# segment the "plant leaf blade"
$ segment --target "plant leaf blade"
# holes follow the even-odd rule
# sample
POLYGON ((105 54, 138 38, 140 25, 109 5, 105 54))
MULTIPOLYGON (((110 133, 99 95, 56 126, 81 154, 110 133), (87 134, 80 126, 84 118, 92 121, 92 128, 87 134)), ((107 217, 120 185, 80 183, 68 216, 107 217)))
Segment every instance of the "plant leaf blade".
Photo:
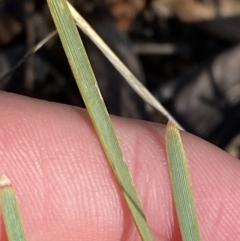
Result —
POLYGON ((0 197, 1 209, 3 216, 4 223, 9 241, 26 241, 26 237, 22 223, 19 211, 15 193, 10 181, 4 174, 0 180, 0 197))
POLYGON ((47 0, 47 2, 56 26, 66 54, 71 68, 87 109, 104 150, 122 190, 124 196, 131 211, 134 220, 142 240, 149 241, 153 240, 139 199, 125 161, 124 161, 122 152, 119 145, 108 113, 101 95, 93 72, 83 45, 72 17, 68 8, 66 0, 47 0))
POLYGON ((166 139, 167 153, 169 169, 171 182, 173 193, 174 200, 178 217, 180 228, 183 241, 200 241, 201 239, 199 227, 197 217, 196 209, 193 196, 188 168, 184 150, 179 130, 177 128, 173 123, 169 122, 167 126, 166 139))

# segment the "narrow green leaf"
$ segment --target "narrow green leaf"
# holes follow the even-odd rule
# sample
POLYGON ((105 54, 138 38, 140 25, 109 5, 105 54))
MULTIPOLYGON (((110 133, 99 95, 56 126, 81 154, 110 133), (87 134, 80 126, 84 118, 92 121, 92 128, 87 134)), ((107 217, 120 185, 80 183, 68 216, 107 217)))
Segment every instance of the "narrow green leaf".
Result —
POLYGON ((167 126, 166 138, 167 152, 168 161, 170 176, 173 192, 174 200, 176 207, 181 233, 183 241, 199 241, 201 240, 196 210, 192 191, 191 186, 190 178, 186 159, 179 131, 173 123, 169 122, 167 126))
POLYGON ((149 228, 133 183, 126 164, 123 158, 123 155, 117 140, 112 124, 106 108, 101 95, 93 72, 83 45, 77 30, 76 26, 68 8, 66 0, 47 0, 48 4, 61 40, 71 68, 87 109, 92 121, 101 143, 105 151, 107 157, 121 187, 125 198, 130 209, 138 230, 143 240, 150 241, 152 238, 149 228))
POLYGON ((26 238, 21 219, 15 194, 15 193, 11 184, 10 180, 4 175, 3 175, 0 180, 0 197, 1 209, 3 217, 4 223, 9 241, 26 241, 26 238))

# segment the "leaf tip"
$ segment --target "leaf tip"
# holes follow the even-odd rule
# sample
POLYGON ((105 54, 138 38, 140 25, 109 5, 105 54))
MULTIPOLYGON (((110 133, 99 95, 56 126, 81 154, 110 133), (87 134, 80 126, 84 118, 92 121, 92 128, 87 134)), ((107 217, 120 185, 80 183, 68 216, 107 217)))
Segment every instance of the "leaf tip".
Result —
POLYGON ((177 126, 170 120, 169 120, 167 124, 167 132, 171 131, 175 132, 179 132, 179 130, 177 126))
POLYGON ((166 129, 165 139, 167 144, 173 137, 173 141, 180 143, 181 143, 181 139, 180 132, 179 128, 171 121, 168 121, 166 129))
POLYGON ((12 185, 11 184, 11 182, 9 178, 4 174, 3 174, 0 179, 0 187, 4 187, 12 185))
POLYGON ((176 129, 176 126, 170 119, 167 123, 167 127, 175 127, 176 129))

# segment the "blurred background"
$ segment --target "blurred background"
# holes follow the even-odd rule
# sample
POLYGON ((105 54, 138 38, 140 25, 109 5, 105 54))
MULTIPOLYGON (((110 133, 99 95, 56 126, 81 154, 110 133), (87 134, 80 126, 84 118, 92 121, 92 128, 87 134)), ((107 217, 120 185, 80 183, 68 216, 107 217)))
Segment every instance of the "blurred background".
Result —
MULTIPOLYGON (((240 0, 74 0, 70 1, 119 57, 138 78, 170 112, 186 130, 211 142, 235 156, 240 158, 240 9, 240 0)), ((54 26, 46 2, 41 0, 1 0, 0 5, 0 89, 36 98, 78 106, 84 106, 57 35, 35 53, 26 57, 21 61, 26 53, 32 49, 35 45, 54 30, 54 26)), ((127 117, 165 123, 165 119, 144 103, 138 95, 133 91, 109 62, 91 41, 80 32, 108 109, 111 114, 127 117)))

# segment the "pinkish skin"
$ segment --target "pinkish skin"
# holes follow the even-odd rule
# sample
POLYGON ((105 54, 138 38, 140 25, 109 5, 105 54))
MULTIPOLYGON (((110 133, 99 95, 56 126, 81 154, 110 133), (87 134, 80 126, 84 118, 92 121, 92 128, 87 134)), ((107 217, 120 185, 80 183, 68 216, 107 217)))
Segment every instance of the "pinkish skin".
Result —
MULTIPOLYGON (((4 173, 10 178, 16 190, 21 212, 29 241, 49 241, 56 240, 61 241, 72 240, 135 241, 140 240, 118 186, 87 115, 84 110, 68 106, 41 101, 6 93, 0 91, 0 176, 4 173)), ((202 240, 207 241, 236 240, 240 235, 240 162, 219 149, 196 137, 187 133, 181 133, 188 160, 201 229, 202 240)), ((146 213, 155 241, 170 241, 181 240, 170 188, 167 168, 164 136, 165 132, 165 126, 145 122, 112 117, 125 158, 129 166, 146 213)), ((1 223, 0 228, 0 241, 6 241, 5 232, 1 223)))

